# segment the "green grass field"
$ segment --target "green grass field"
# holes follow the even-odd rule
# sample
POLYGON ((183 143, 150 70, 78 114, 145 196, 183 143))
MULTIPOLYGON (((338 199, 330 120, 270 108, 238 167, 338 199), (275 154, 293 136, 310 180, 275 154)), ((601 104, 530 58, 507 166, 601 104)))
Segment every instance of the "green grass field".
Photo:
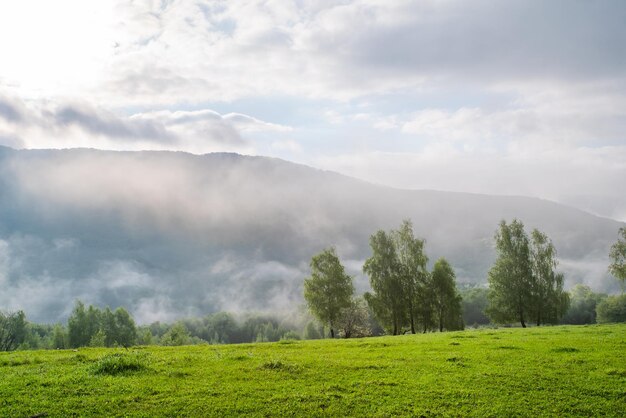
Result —
POLYGON ((0 353, 0 417, 26 417, 42 413, 49 417, 88 416, 355 416, 626 416, 626 329, 625 325, 547 327, 543 328, 486 330, 345 340, 294 341, 237 345, 172 347, 140 347, 129 349, 92 349, 0 353))

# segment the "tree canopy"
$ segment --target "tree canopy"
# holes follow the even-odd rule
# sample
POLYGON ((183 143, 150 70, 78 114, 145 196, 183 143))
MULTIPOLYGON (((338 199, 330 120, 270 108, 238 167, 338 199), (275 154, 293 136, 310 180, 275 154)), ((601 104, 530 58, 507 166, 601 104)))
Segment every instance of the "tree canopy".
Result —
POLYGON ((363 270, 369 277, 372 293, 365 293, 365 298, 377 318, 386 329, 395 335, 401 333, 407 325, 414 334, 419 326, 424 332, 435 328, 458 329, 462 328, 461 309, 461 298, 456 290, 455 275, 451 265, 444 259, 440 259, 435 265, 436 279, 427 269, 428 258, 424 251, 425 241, 414 236, 412 224, 409 220, 405 220, 398 229, 387 232, 380 230, 370 237, 371 257, 366 260, 363 270))
POLYGON ((489 286, 489 305, 487 312, 491 319, 501 323, 517 321, 525 328, 528 320, 534 319, 537 325, 548 323, 556 323, 564 314, 567 309, 569 300, 567 293, 563 291, 563 275, 554 271, 557 265, 555 248, 547 236, 536 229, 532 231, 530 240, 524 230, 524 224, 515 218, 509 225, 502 220, 495 236, 496 248, 498 256, 488 274, 489 286))
POLYGON ((335 249, 331 247, 312 257, 310 264, 311 270, 311 276, 304 281, 304 297, 312 314, 323 323, 329 326, 333 338, 343 309, 350 307, 354 288, 351 277, 347 274, 336 253, 335 249))
POLYGON ((436 320, 439 331, 448 330, 456 330, 463 329, 463 324, 461 303, 462 299, 456 288, 456 277, 452 267, 445 258, 440 258, 435 262, 431 276, 431 286, 432 302, 434 310, 434 316, 436 320))

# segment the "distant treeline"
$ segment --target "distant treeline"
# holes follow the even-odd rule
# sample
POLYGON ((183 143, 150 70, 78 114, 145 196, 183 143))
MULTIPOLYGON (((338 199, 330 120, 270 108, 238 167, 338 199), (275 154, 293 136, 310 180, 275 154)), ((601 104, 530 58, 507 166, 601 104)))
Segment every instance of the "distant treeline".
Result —
MULTIPOLYGON (((251 342, 270 342, 288 339, 317 339, 330 336, 329 329, 305 316, 287 321, 271 315, 246 315, 241 317, 225 312, 219 312, 199 318, 190 318, 167 324, 158 322, 147 325, 137 326, 132 317, 123 307, 113 311, 92 306, 87 307, 81 302, 77 302, 67 324, 39 324, 27 321, 25 314, 21 311, 10 313, 0 313, 0 351, 9 351, 17 349, 61 349, 91 346, 173 345, 246 343, 251 342)), ((586 324, 620 322, 626 321, 626 295, 612 296, 594 292, 587 286, 578 284, 569 293, 570 307, 561 320, 561 324, 586 324)), ((461 287, 463 321, 467 326, 476 327, 492 325, 485 313, 488 303, 488 288, 476 286, 461 287)), ((371 313, 367 311, 368 335, 382 335, 384 332, 371 313)))
POLYGON ((21 311, 9 314, 0 314, 0 351, 8 351, 18 349, 60 349, 84 347, 127 347, 137 345, 161 345, 168 346, 198 344, 219 344, 257 342, 272 342, 284 339, 316 339, 325 335, 324 328, 312 321, 306 322, 307 317, 291 320, 282 320, 275 316, 250 314, 239 316, 224 312, 210 314, 200 318, 189 318, 170 323, 155 322, 149 325, 138 326, 130 314, 122 306, 112 311, 109 307, 102 309, 93 305, 86 306, 78 300, 66 324, 38 324, 27 321, 25 314, 21 311))

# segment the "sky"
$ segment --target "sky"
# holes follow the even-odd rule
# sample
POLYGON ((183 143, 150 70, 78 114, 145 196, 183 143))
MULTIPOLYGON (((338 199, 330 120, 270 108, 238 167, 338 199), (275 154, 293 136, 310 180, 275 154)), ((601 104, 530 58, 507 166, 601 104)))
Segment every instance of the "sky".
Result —
POLYGON ((0 144, 16 148, 64 148, 85 147, 113 150, 174 150, 199 154, 221 151, 277 157, 399 188, 426 189, 538 197, 563 203, 606 217, 626 222, 626 2, 620 1, 564 0, 544 1, 387 1, 383 0, 147 1, 21 0, 0 5, 0 144))

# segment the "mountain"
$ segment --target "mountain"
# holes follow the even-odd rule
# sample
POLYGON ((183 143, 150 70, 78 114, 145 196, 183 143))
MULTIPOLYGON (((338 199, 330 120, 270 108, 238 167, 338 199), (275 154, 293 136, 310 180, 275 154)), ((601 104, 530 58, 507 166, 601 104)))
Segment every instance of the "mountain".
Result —
POLYGON ((217 310, 242 311, 280 311, 294 309, 302 302, 302 280, 307 276, 310 257, 329 245, 335 245, 349 272, 355 275, 358 291, 367 290, 367 278, 359 271, 369 254, 368 237, 378 229, 396 228, 404 218, 412 219, 416 235, 425 239, 430 261, 444 255, 455 267, 459 281, 483 283, 494 259, 493 236, 500 219, 521 218, 528 229, 538 227, 553 239, 568 286, 581 281, 600 291, 618 290, 616 282, 607 272, 609 246, 616 240, 620 223, 552 202, 526 197, 493 196, 421 190, 401 190, 367 183, 346 176, 272 158, 220 153, 199 156, 173 152, 116 152, 81 149, 59 150, 16 150, 0 147, 0 309, 24 309, 32 320, 51 322, 67 317, 74 299, 105 305, 127 307, 142 323, 185 315, 198 315, 217 310))

